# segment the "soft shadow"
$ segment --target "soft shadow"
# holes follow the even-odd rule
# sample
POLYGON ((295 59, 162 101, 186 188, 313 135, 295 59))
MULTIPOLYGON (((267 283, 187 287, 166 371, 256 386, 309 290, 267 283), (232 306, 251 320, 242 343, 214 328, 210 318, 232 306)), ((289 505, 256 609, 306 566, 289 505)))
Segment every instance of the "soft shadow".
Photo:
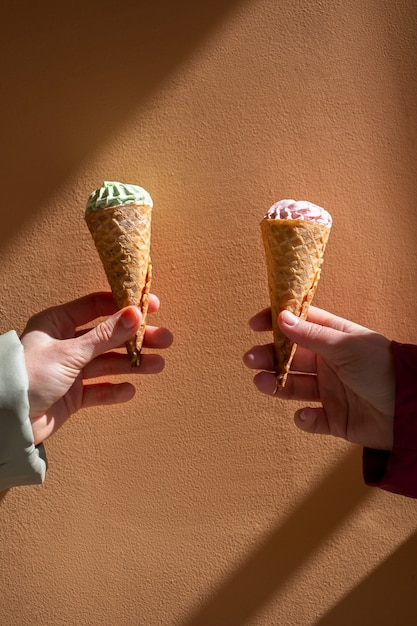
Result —
POLYGON ((335 469, 300 505, 287 521, 273 532, 246 560, 236 571, 232 572, 220 587, 212 592, 211 597, 191 615, 179 626, 243 626, 271 598, 309 557, 328 535, 334 531, 370 493, 370 489, 362 485, 359 469, 361 465, 359 453, 355 452, 347 456, 335 469))
POLYGON ((38 207, 86 157, 155 90, 164 77, 178 65, 213 27, 239 0, 212 0, 203 3, 192 0, 118 0, 75 0, 71 3, 48 0, 37 2, 27 0, 22 2, 3 2, 0 13, 3 28, 0 43, 2 63, 2 96, 0 104, 0 129, 3 157, 0 179, 2 194, 2 227, 0 233, 0 245, 18 229, 22 221, 34 213, 38 207))
POLYGON ((0 504, 1 504, 3 500, 6 496, 9 490, 3 490, 5 491, 0 491, 0 504))
POLYGON ((320 620, 314 626, 350 626, 354 624, 358 626, 376 625, 381 626, 412 626, 417 624, 417 604, 416 600, 417 584, 417 535, 414 535, 407 541, 357 587, 320 620))

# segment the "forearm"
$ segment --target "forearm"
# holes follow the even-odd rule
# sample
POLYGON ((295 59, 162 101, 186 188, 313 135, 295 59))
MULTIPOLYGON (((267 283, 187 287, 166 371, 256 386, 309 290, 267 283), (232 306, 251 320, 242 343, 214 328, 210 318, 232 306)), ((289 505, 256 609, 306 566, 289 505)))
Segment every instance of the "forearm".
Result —
POLYGON ((31 424, 29 418, 28 384, 23 347, 14 330, 0 336, 0 491, 16 486, 38 484, 43 482, 46 469, 46 462, 42 454, 42 449, 35 448, 31 424))
POLYGON ((394 443, 391 451, 364 449, 363 463, 364 477, 366 483, 405 496, 417 498, 417 346, 392 342, 392 348, 394 359, 396 386, 395 413, 394 422, 394 443))

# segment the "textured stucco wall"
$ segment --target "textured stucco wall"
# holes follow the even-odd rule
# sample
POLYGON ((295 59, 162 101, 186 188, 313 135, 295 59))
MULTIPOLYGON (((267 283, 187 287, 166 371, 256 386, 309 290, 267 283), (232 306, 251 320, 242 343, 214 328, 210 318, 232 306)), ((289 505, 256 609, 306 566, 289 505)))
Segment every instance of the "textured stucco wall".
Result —
POLYGON ((336 440, 309 436, 296 430, 291 419, 296 407, 258 395, 241 355, 260 338, 248 329, 248 318, 269 303, 258 221, 272 202, 283 197, 307 198, 325 206, 333 213, 334 225, 315 303, 402 341, 417 342, 415 295, 417 268, 416 73, 417 51, 414 1, 358 0, 240 0, 120 2, 10 2, 3 8, 1 128, 4 162, 0 171, 2 195, 0 331, 22 329, 27 318, 37 310, 107 286, 83 219, 85 198, 103 179, 136 182, 148 188, 155 200, 152 247, 155 291, 163 303, 153 322, 170 327, 176 336, 162 375, 140 379, 135 399, 124 406, 81 412, 47 443, 50 467, 44 487, 16 489, 0 496, 0 623, 5 625, 150 626, 286 625, 291 626, 411 625, 416 621, 417 503, 362 486, 359 449, 336 440))

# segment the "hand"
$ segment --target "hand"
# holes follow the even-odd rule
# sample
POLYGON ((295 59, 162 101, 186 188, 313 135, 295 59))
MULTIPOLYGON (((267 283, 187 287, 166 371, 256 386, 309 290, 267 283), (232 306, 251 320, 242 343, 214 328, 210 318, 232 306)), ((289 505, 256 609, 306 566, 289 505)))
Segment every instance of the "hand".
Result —
MULTIPOLYGON (((296 411, 294 418, 297 426, 307 432, 333 435, 367 447, 390 450, 393 444, 393 423, 395 404, 395 379, 390 340, 373 331, 314 307, 310 307, 307 321, 303 321, 287 311, 282 311, 277 321, 283 333, 298 345, 285 388, 278 391, 273 367, 274 360, 272 344, 254 347, 244 355, 244 362, 249 368, 265 370, 254 375, 254 382, 260 392, 278 398, 320 403, 320 407, 308 407, 296 411)), ((272 330, 270 309, 266 309, 253 317, 250 322, 252 329, 258 331, 268 331, 272 330)))
MULTIPOLYGON (((95 293, 63 305, 48 309, 32 317, 29 321, 21 338, 24 350, 29 382, 29 396, 30 414, 35 444, 40 443, 60 428, 69 417, 81 408, 125 402, 135 395, 135 386, 126 382, 111 384, 107 382, 84 384, 88 379, 127 374, 158 374, 164 367, 164 359, 158 354, 143 354, 139 368, 131 367, 127 354, 111 351, 122 346, 138 330, 142 318, 138 308, 131 306, 117 312, 111 293, 95 293), (90 330, 76 330, 81 326, 105 316, 110 316, 90 330)), ((169 347, 172 342, 172 335, 167 329, 147 326, 143 346, 156 349, 169 347)), ((156 296, 150 295, 148 313, 155 312, 159 307, 159 301, 156 296)))

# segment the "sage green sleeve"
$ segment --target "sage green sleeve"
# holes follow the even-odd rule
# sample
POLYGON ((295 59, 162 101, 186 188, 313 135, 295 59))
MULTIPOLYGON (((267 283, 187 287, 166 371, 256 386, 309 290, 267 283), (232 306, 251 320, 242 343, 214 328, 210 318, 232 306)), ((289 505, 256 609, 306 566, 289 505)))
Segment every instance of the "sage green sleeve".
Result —
POLYGON ((10 331, 0 337, 0 491, 17 486, 39 484, 44 481, 46 469, 46 460, 41 458, 42 450, 35 448, 32 429, 29 417, 28 380, 23 347, 15 331, 10 331))

